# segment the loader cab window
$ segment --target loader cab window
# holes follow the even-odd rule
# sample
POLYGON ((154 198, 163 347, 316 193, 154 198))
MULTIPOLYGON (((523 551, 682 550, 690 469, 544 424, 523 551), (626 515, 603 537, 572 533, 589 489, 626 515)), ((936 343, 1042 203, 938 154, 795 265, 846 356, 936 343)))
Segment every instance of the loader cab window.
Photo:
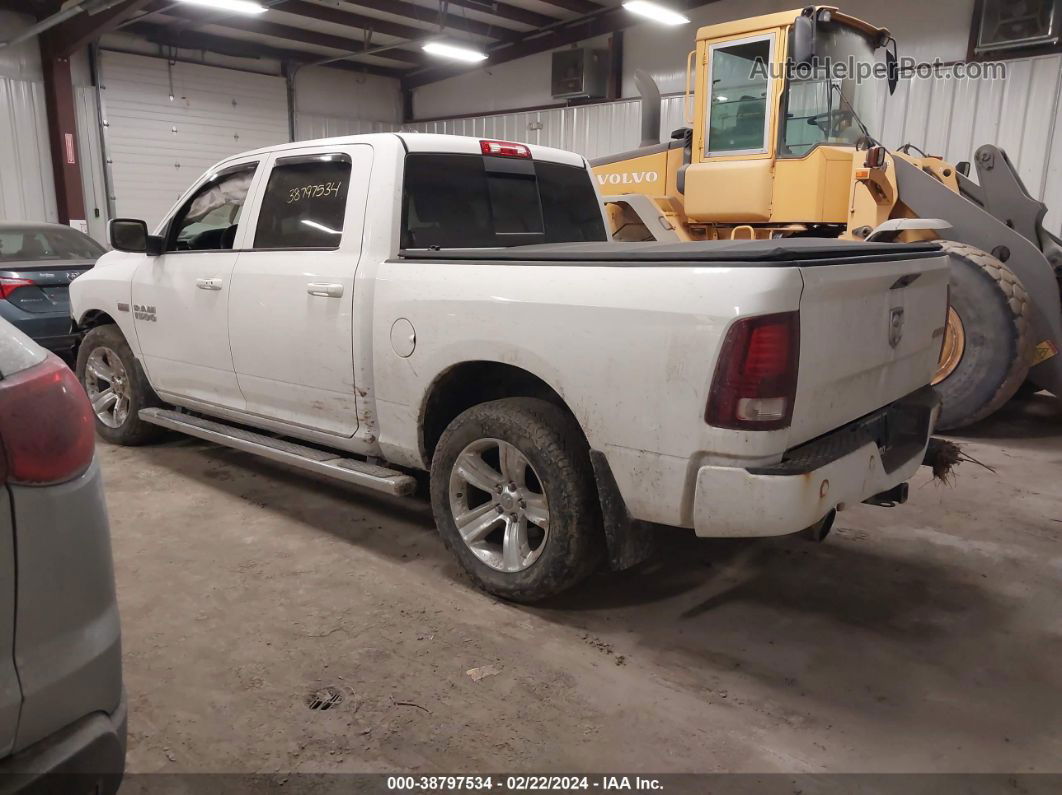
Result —
POLYGON ((603 241, 607 239, 599 203, 590 176, 584 168, 543 161, 463 154, 414 152, 406 156, 402 203, 401 248, 484 248, 559 242, 603 241))
POLYGON ((775 37, 771 35, 739 40, 711 46, 708 77, 711 87, 708 110, 706 156, 763 153, 767 151, 767 133, 769 117, 769 97, 771 86, 770 68, 772 63, 775 37))
POLYGON ((853 64, 856 71, 862 70, 870 74, 877 60, 876 47, 863 33, 835 22, 818 24, 816 36, 816 62, 807 73, 797 72, 787 85, 782 105, 784 122, 781 126, 779 157, 803 157, 820 144, 855 146, 864 135, 858 122, 863 121, 873 136, 880 135, 880 118, 887 88, 886 81, 877 76, 860 78, 856 75, 838 76, 827 71, 824 64, 853 64))

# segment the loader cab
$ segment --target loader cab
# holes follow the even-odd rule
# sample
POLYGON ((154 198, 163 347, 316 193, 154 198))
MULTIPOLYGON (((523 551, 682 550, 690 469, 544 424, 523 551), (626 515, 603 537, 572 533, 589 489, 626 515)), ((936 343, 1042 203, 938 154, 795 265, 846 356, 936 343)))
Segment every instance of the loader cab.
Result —
POLYGON ((855 150, 866 145, 863 124, 875 135, 888 86, 883 48, 892 40, 888 32, 826 7, 812 7, 700 28, 691 66, 693 142, 691 163, 684 168, 681 180, 684 210, 690 224, 846 224, 855 150))

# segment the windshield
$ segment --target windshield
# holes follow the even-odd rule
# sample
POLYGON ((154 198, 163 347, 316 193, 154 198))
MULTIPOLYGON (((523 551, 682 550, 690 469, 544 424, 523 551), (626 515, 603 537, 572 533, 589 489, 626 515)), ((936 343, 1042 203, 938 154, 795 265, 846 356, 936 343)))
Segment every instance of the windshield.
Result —
POLYGON ((874 76, 875 48, 872 42, 860 32, 836 23, 819 23, 816 37, 816 63, 806 76, 799 69, 789 82, 784 101, 785 115, 780 156, 801 157, 819 144, 855 145, 863 135, 859 123, 860 119, 874 135, 879 128, 879 116, 886 83, 874 76))
POLYGON ((105 253, 105 249, 90 238, 77 230, 64 228, 38 227, 13 228, 6 227, 0 230, 0 262, 22 262, 97 259, 105 253))

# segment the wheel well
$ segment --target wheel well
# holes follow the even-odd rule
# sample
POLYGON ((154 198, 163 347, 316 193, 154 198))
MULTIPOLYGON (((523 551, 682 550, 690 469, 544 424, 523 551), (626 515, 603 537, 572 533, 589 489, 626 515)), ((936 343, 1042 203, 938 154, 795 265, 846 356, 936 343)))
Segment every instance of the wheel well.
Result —
POLYGON ((443 432, 453 419, 472 406, 493 400, 510 397, 535 397, 551 402, 570 414, 573 414, 559 394, 541 378, 516 366, 488 361, 473 361, 456 365, 439 376, 432 385, 424 405, 420 427, 420 452, 425 464, 429 467, 436 446, 443 432))
POLYGON ((116 322, 112 317, 102 310, 88 310, 82 317, 78 325, 79 329, 86 330, 109 324, 115 324, 116 322))

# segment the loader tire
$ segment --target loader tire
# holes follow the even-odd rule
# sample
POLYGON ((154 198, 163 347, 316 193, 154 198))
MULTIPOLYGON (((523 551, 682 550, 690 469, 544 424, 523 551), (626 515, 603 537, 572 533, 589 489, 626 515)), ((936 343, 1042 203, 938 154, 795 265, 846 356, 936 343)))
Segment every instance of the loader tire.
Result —
POLYGON ((1030 324, 1031 305, 1024 287, 1012 271, 996 257, 966 244, 943 240, 942 246, 950 255, 950 305, 959 322, 958 329, 953 328, 954 318, 948 325, 945 352, 954 343, 949 363, 943 359, 934 385, 942 400, 942 410, 937 426, 939 430, 952 430, 970 425, 992 414, 1014 395, 1024 382, 1030 366, 1032 343, 1030 324))

